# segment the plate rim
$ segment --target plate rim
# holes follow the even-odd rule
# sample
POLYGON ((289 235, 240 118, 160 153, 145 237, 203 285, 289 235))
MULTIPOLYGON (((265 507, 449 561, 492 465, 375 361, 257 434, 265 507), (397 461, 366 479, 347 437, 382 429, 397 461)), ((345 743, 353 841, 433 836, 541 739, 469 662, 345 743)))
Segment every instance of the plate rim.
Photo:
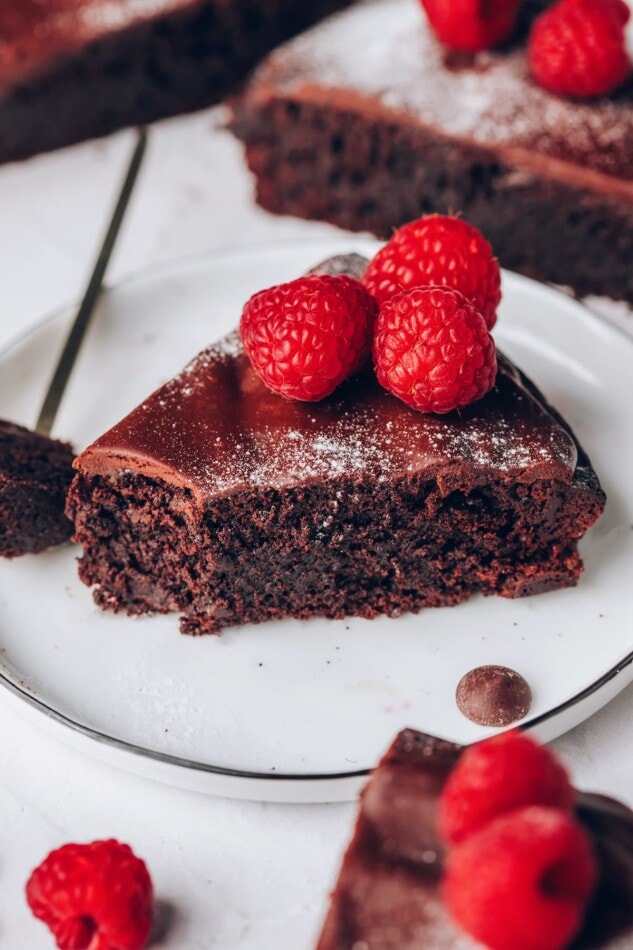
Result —
MULTIPOLYGON (((117 737, 109 735, 82 723, 54 708, 11 679, 4 670, 0 669, 0 686, 24 701, 33 709, 44 714, 47 718, 80 735, 105 746, 161 764, 207 774, 247 780, 266 780, 270 782, 331 782, 363 778, 370 775, 374 766, 342 772, 319 772, 313 773, 261 772, 214 765, 147 748, 117 737)), ((553 719, 594 695, 633 663, 633 650, 625 656, 589 685, 551 709, 517 724, 516 728, 527 731, 553 719)), ((494 730, 495 735, 516 727, 494 730)))
MULTIPOLYGON (((39 698, 0 664, 0 686, 49 720, 76 734, 109 748, 155 763, 199 773, 235 779, 265 781, 271 784, 288 783, 340 782, 367 778, 375 766, 358 769, 333 772, 296 772, 260 771, 222 766, 152 749, 101 731, 70 716, 39 698)), ((165 278, 193 265, 235 258, 279 253, 285 249, 297 250, 297 246, 330 248, 330 253, 338 253, 334 249, 339 244, 357 244, 361 250, 381 246, 382 242, 365 235, 341 235, 268 242, 199 251, 193 254, 185 254, 164 262, 159 261, 123 274, 116 282, 103 287, 101 303, 112 294, 157 278, 165 278)), ((517 286, 526 286, 532 293, 554 295, 561 305, 578 312, 588 325, 599 324, 603 332, 624 340, 633 348, 633 338, 627 331, 554 285, 539 282, 523 275, 503 269, 503 280, 517 286)), ((550 709, 517 724, 516 729, 530 730, 558 717, 598 692, 633 663, 633 649, 588 685, 550 709)), ((0 349, 0 361, 10 358, 14 351, 57 321, 70 318, 77 305, 76 300, 54 308, 4 344, 0 349)), ((499 728, 495 733, 507 731, 499 728)))
MULTIPOLYGON (((295 250, 297 246, 321 246, 338 244, 339 238, 332 235, 321 237, 303 237, 299 240, 283 239, 270 242, 265 240, 245 246, 237 244, 219 248, 210 248, 192 253, 184 253, 162 261, 154 261, 144 266, 123 272, 114 283, 104 282, 97 306, 97 311, 110 294, 138 283, 194 263, 211 259, 218 260, 243 255, 280 251, 286 248, 295 250)), ((502 285, 507 280, 528 286, 541 292, 552 292, 566 305, 581 312, 588 322, 600 324, 606 331, 624 339, 628 344, 633 344, 633 318, 630 332, 581 299, 574 296, 563 287, 546 281, 538 281, 525 275, 501 267, 502 285)), ((75 297, 48 310, 16 335, 9 338, 0 348, 0 361, 8 356, 32 335, 57 319, 71 319, 80 302, 80 298, 75 297)), ((366 248, 383 246, 384 242, 362 233, 351 233, 350 238, 366 248)))

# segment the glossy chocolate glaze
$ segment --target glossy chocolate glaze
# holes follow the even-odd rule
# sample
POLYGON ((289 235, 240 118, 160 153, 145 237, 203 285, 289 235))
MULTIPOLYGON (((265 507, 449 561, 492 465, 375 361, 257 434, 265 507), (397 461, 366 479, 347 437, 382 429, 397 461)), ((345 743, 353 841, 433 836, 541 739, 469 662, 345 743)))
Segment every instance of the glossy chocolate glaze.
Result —
POLYGON ((447 417, 414 412, 379 386, 370 368, 348 381, 331 397, 319 403, 288 402, 267 389, 256 375, 235 334, 200 354, 181 374, 161 388, 81 454, 75 465, 81 472, 111 475, 128 470, 190 489, 203 501, 236 491, 262 487, 278 489, 338 476, 389 478, 402 474, 423 473, 451 489, 451 473, 474 485, 496 476, 528 483, 538 479, 554 479, 584 487, 598 486, 591 470, 584 462, 578 466, 579 450, 573 438, 510 361, 500 357, 497 385, 483 400, 447 417))
POLYGON ((0 4, 0 88, 10 85, 38 72, 55 56, 72 51, 87 43, 157 15, 193 6, 201 0, 3 0, 0 4))
MULTIPOLYGON (((438 799, 444 783, 462 751, 461 747, 412 730, 401 732, 373 774, 364 791, 354 836, 346 853, 317 948, 321 950, 348 950, 352 947, 374 950, 475 950, 479 945, 457 930, 445 911, 440 890, 444 851, 436 832, 438 799)), ((574 950, 625 947, 618 939, 631 934, 633 927, 633 812, 624 805, 602 796, 579 794, 577 816, 591 837, 599 869, 598 883, 581 932, 573 945, 574 950)))

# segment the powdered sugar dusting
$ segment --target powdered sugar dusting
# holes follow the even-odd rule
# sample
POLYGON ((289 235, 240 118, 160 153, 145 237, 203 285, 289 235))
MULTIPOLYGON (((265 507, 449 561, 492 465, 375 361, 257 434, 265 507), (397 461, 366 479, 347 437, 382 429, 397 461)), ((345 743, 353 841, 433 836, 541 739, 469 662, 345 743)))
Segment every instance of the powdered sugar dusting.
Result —
POLYGON ((262 487, 279 483, 280 469, 285 469, 289 482, 304 483, 323 478, 337 479, 346 476, 354 477, 371 470, 379 472, 385 477, 391 470, 393 460, 388 445, 369 443, 356 432, 347 431, 344 424, 332 432, 311 437, 310 433, 290 429, 282 432, 264 429, 261 434, 261 443, 274 445, 274 454, 262 452, 259 444, 255 449, 242 445, 238 447, 226 473, 224 484, 228 489, 234 480, 248 482, 251 486, 262 487))
POLYGON ((496 421, 492 432, 487 428, 485 435, 479 425, 457 430, 452 428, 437 431, 433 437, 433 445, 448 457, 458 454, 467 458, 473 465, 483 467, 495 464, 504 472, 519 471, 533 465, 539 461, 546 463, 558 453, 560 440, 558 429, 551 430, 548 438, 539 443, 532 440, 525 440, 523 430, 517 428, 514 420, 500 417, 496 421))
POLYGON ((501 357, 497 386, 486 398, 460 412, 444 416, 418 414, 380 388, 371 370, 349 381, 330 398, 320 403, 289 402, 267 390, 254 372, 235 333, 199 354, 181 373, 154 394, 85 452, 86 456, 114 459, 114 467, 135 470, 187 484, 208 498, 241 490, 302 486, 318 480, 373 478, 378 481, 418 475, 450 481, 453 477, 479 484, 497 476, 528 481, 538 478, 558 478, 570 482, 576 465, 576 445, 570 436, 528 392, 515 368, 501 357))
POLYGON ((123 0, 93 0, 93 2, 82 7, 78 15, 79 22, 84 29, 91 34, 98 29, 110 30, 124 27, 133 23, 184 7, 192 4, 192 0, 123 0))
POLYGON ((333 90, 348 90, 378 99, 384 108, 409 115, 458 138, 473 138, 477 143, 533 148, 543 155, 577 161, 602 172, 633 180, 633 95, 590 103, 569 102, 545 92, 529 79, 524 48, 508 52, 479 54, 468 67, 450 69, 445 64, 445 51, 430 32, 419 3, 414 0, 366 0, 299 37, 271 57, 256 76, 282 90, 300 94, 302 88, 317 85, 333 90))

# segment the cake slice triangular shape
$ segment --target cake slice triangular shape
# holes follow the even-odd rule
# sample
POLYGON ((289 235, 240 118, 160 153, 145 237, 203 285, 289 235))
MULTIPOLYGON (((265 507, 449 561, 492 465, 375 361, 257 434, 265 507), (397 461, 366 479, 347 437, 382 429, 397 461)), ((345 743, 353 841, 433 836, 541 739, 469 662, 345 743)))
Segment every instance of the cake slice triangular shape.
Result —
POLYGON ((199 354, 184 370, 93 443, 76 460, 77 475, 68 499, 77 539, 84 549, 79 568, 82 581, 94 587, 98 605, 132 614, 180 611, 185 633, 208 633, 230 625, 292 617, 394 616, 426 607, 457 604, 477 591, 515 598, 575 584, 582 569, 576 542, 601 514, 605 499, 595 472, 573 433, 521 371, 500 355, 496 386, 485 398, 458 412, 442 416, 417 413, 381 388, 370 368, 351 379, 321 403, 288 402, 268 390, 255 373, 235 334, 199 354))
MULTIPOLYGON (((402 730, 379 763, 363 791, 354 832, 342 862, 316 950, 483 950, 482 945, 461 931, 452 920, 443 902, 441 886, 446 851, 436 831, 440 794, 463 750, 457 745, 411 729, 402 730)), ((633 934, 633 812, 623 804, 601 795, 578 793, 574 816, 589 836, 597 867, 597 884, 586 912, 581 932, 570 945, 575 950, 622 949, 630 945, 625 935, 633 934)))

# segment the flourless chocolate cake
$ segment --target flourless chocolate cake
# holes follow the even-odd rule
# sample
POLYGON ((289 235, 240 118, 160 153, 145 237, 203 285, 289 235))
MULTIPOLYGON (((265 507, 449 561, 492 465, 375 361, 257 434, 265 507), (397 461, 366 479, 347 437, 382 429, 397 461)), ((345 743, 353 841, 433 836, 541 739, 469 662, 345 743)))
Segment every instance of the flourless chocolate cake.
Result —
MULTIPOLYGON (((316 950, 475 950, 482 947, 453 925, 442 900, 440 888, 445 853, 437 831, 438 800, 443 787, 462 751, 461 747, 412 730, 401 732, 374 772, 362 794, 360 810, 353 837, 345 855, 316 950)), ((573 950, 625 947, 633 929, 633 813, 625 806, 604 796, 580 793, 577 800, 576 817, 590 836, 598 868, 598 882, 579 936, 573 941, 573 950)))
POLYGON ((601 514, 605 498, 591 464, 568 427, 518 369, 501 356, 495 388, 479 402, 444 416, 417 413, 381 388, 370 368, 345 382, 333 395, 318 403, 288 402, 264 387, 234 334, 200 354, 187 368, 86 449, 75 462, 78 472, 69 494, 69 512, 75 523, 75 538, 85 548, 78 571, 100 606, 132 613, 181 611, 184 632, 206 634, 234 624, 287 618, 394 615, 424 607, 456 604, 477 591, 514 598, 575 584, 582 569, 576 542, 601 514))
POLYGON ((272 54, 256 72, 234 106, 233 129, 245 144, 247 161, 256 178, 258 201, 272 212, 328 221, 347 229, 389 237, 394 228, 427 212, 460 212, 490 239, 503 266, 572 288, 579 295, 595 294, 633 302, 633 94, 630 84, 615 96, 582 103, 563 100, 537 86, 528 75, 524 32, 510 48, 471 55, 447 51, 433 36, 418 0, 364 0, 272 54))
POLYGON ((318 0, 309 4, 298 0, 153 0, 2 0, 0 7, 0 162, 13 160, 110 132, 125 125, 143 124, 168 115, 195 110, 221 100, 270 48, 344 4, 349 0, 318 0))
POLYGON ((73 525, 64 513, 66 494, 73 477, 74 451, 69 444, 44 436, 5 420, 0 420, 0 556, 11 558, 24 554, 40 552, 70 539, 73 525))

